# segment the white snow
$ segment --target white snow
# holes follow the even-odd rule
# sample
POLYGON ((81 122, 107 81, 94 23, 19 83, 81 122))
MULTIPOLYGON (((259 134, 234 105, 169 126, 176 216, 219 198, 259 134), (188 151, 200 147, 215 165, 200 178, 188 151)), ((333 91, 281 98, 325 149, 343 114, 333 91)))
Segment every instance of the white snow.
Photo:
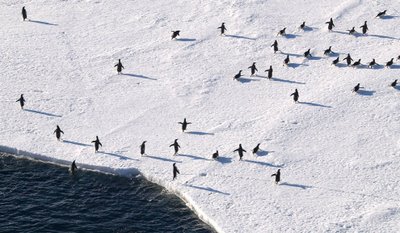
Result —
POLYGON ((1 109, 0 140, 1 150, 66 165, 76 159, 78 166, 123 175, 140 174, 180 196, 207 222, 219 232, 400 232, 400 220, 400 87, 392 88, 388 85, 399 77, 400 61, 396 60, 393 69, 379 67, 375 69, 330 66, 334 58, 321 55, 329 46, 343 58, 348 53, 365 64, 375 58, 380 65, 400 55, 400 2, 393 0, 346 0, 304 1, 222 0, 218 1, 150 0, 133 1, 79 0, 62 1, 46 0, 0 0, 0 62, 1 78, 0 93, 1 109), (275 80, 249 76, 248 68, 256 60, 260 76, 272 64, 275 80), (283 52, 291 54, 292 67, 282 67, 285 54, 274 54, 270 46, 276 38, 283 52), (350 36, 345 32, 355 26, 358 32, 366 19, 369 26, 368 36, 350 36), (242 161, 232 152, 240 143, 248 151, 242 161), (177 137, 181 146, 180 156, 172 157, 173 149, 169 146, 177 137), (104 146, 96 155, 91 142, 97 134, 104 146), (188 126, 188 133, 182 133, 178 124, 185 117, 194 124, 188 126), (282 184, 275 185, 271 176, 280 167, 282 172, 282 184), (53 133, 58 124, 64 132, 64 142, 58 142, 53 133), (25 111, 21 111, 16 101, 23 92, 27 101, 25 111), (181 174, 176 181, 172 181, 172 162, 176 162, 181 174), (139 146, 144 140, 148 140, 146 157, 140 157, 139 146), (117 75, 114 65, 121 58, 125 75, 117 75), (181 30, 181 40, 170 41, 171 30, 181 30), (25 4, 31 22, 22 22, 21 9, 25 4), (289 96, 297 87, 301 103, 295 104, 289 96), (250 151, 261 142, 262 156, 254 157, 250 151), (328 32, 326 22, 332 17, 336 24, 335 32, 328 32), (217 27, 226 22, 228 36, 220 36, 217 27), (242 68, 246 76, 239 82, 231 79, 242 68), (315 59, 306 60, 301 56, 309 47, 315 59), (389 16, 384 19, 374 18, 378 12, 387 9, 389 16), (287 27, 288 38, 275 36, 282 27, 287 27), (221 157, 219 162, 209 159, 218 148, 221 157), (312 30, 304 32, 297 28, 304 21, 312 30), (359 94, 350 92, 358 82, 363 88, 359 94))

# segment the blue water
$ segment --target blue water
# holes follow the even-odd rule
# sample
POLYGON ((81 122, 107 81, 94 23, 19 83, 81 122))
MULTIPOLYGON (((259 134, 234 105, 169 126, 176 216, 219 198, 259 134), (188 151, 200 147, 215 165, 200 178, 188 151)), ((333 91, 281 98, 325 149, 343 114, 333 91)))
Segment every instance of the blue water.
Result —
POLYGON ((159 186, 153 184, 141 178, 132 178, 109 175, 88 171, 80 171, 74 176, 68 173, 68 168, 15 157, 0 153, 0 232, 108 232, 185 232, 204 233, 215 232, 197 218, 185 204, 177 197, 165 191, 159 186))

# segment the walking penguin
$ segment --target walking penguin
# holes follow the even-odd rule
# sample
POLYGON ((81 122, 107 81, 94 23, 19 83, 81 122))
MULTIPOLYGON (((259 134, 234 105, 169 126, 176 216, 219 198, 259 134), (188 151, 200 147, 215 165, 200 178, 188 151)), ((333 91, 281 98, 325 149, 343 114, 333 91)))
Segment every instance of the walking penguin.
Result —
POLYGON ((252 152, 253 152, 253 155, 256 155, 259 150, 260 143, 259 142, 255 148, 254 148, 252 152))
POLYGON ((332 53, 332 49, 331 51, 332 46, 329 46, 329 48, 325 50, 324 51, 324 55, 328 55, 332 53))
POLYGON ((25 7, 24 5, 22 9, 22 14, 23 20, 24 22, 27 18, 27 12, 25 8, 25 7))
POLYGON ((280 50, 278 48, 278 43, 276 39, 273 44, 270 46, 273 47, 274 51, 274 53, 275 53, 280 50))
POLYGON ((117 71, 119 75, 122 71, 123 68, 124 70, 124 67, 121 62, 121 59, 119 59, 118 62, 114 67, 117 67, 117 71))
POLYGON ((271 79, 273 75, 273 69, 271 64, 269 68, 270 69, 265 70, 265 72, 268 72, 268 77, 267 75, 268 79, 271 79))
POLYGON ((255 62, 254 61, 252 65, 247 68, 250 69, 251 69, 251 76, 253 76, 257 70, 258 73, 258 71, 255 64, 257 63, 255 62))
POLYGON ((175 180, 177 176, 177 174, 181 174, 180 173, 177 167, 176 168, 176 163, 173 163, 173 180, 175 180))
POLYGON ((297 103, 299 98, 299 94, 297 89, 294 90, 296 91, 289 96, 293 96, 293 99, 295 103, 297 103))
POLYGON ((171 41, 172 40, 174 39, 178 36, 180 36, 180 30, 176 30, 178 31, 172 31, 171 41))
POLYGON ((225 31, 227 31, 226 26, 225 28, 225 23, 223 22, 221 26, 217 28, 220 29, 221 33, 220 35, 225 35, 225 31))
POLYGON ((352 66, 354 68, 359 67, 357 66, 361 65, 361 59, 359 59, 359 60, 353 63, 352 66))
POLYGON ((304 30, 306 26, 305 24, 305 20, 300 26, 300 29, 304 30))
POLYGON ((75 160, 74 160, 71 165, 70 167, 70 171, 72 174, 73 176, 78 168, 75 162, 75 160))
POLYGON ((287 55, 287 56, 284 60, 284 65, 288 66, 288 65, 290 61, 289 55, 287 55))
POLYGON ((394 58, 391 59, 391 60, 387 62, 385 66, 390 68, 393 64, 393 62, 394 58))
POLYGON ((215 159, 217 159, 219 155, 218 149, 216 152, 212 154, 212 158, 215 159))
POLYGON ((312 57, 310 50, 309 48, 305 53, 304 51, 304 57, 307 58, 312 57))
POLYGON ((391 83, 391 87, 395 88, 397 84, 397 80, 398 82, 397 78, 395 81, 391 83))
POLYGON ((365 34, 366 34, 368 30, 367 21, 364 22, 364 25, 360 26, 361 29, 362 27, 362 33, 365 34))
POLYGON ((378 65, 375 60, 374 58, 369 64, 368 67, 371 68, 376 65, 378 65))
POLYGON ((329 19, 331 20, 325 23, 328 24, 328 30, 331 31, 332 31, 333 27, 335 27, 334 23, 332 18, 329 19))
POLYGON ((25 100, 23 96, 23 94, 21 94, 20 98, 15 102, 20 102, 21 109, 24 109, 24 106, 25 100))
POLYGON ((360 83, 359 83, 353 88, 353 92, 358 92, 360 88, 360 83))
POLYGON ((99 149, 99 146, 103 147, 102 146, 102 144, 99 140, 98 136, 96 136, 96 140, 92 141, 93 144, 94 142, 95 149, 95 153, 97 153, 99 149))
POLYGON ((140 146, 140 150, 141 156, 145 155, 145 143, 148 141, 143 141, 141 145, 140 146))
POLYGON ((174 156, 177 155, 177 154, 179 150, 180 146, 177 141, 179 140, 177 139, 175 139, 174 143, 169 146, 170 147, 174 146, 172 147, 174 147, 174 152, 175 150, 174 155, 174 156))
POLYGON ((187 122, 186 118, 185 117, 183 122, 179 122, 177 123, 182 125, 182 132, 185 132, 186 128, 187 130, 187 125, 192 124, 191 122, 187 122))
POLYGON ((339 63, 339 59, 341 58, 337 57, 336 59, 332 61, 332 65, 337 65, 339 63))
POLYGON ((233 79, 236 80, 237 80, 242 76, 241 72, 243 71, 241 69, 238 74, 235 75, 233 79))
POLYGON ((58 124, 57 127, 53 134, 55 133, 56 135, 57 140, 60 141, 61 133, 64 134, 64 133, 60 128, 58 124))
POLYGON ((286 35, 286 27, 284 28, 283 29, 279 31, 277 35, 284 36, 286 35))
POLYGON ((278 169, 278 171, 274 174, 271 175, 271 177, 275 176, 275 184, 278 184, 280 181, 280 169, 278 169))
POLYGON ((356 33, 355 28, 354 26, 351 30, 348 30, 349 34, 351 35, 356 33))
POLYGON ((242 160, 243 154, 243 152, 247 152, 247 151, 243 149, 241 144, 239 144, 239 148, 233 151, 234 152, 238 152, 240 158, 238 159, 241 160, 242 160))
POLYGON ((379 12, 376 17, 376 18, 380 18, 386 15, 386 11, 388 10, 383 10, 385 11, 379 12))
POLYGON ((343 60, 346 60, 348 66, 350 66, 352 61, 353 61, 353 60, 350 55, 349 53, 343 60))

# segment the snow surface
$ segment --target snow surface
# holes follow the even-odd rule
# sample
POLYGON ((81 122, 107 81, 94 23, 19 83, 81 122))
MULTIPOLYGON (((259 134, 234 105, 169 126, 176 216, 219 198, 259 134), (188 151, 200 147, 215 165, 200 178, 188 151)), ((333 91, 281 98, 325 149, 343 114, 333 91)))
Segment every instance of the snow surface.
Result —
POLYGON ((76 158, 78 166, 123 175, 140 174, 182 197, 202 218, 219 232, 400 232, 400 87, 392 88, 388 85, 399 77, 400 60, 390 70, 381 66, 373 69, 330 66, 333 58, 322 54, 329 46, 343 58, 348 53, 365 64, 374 58, 381 64, 400 54, 400 2, 395 0, 326 0, 322 1, 204 0, 191 1, 177 0, 136 0, 132 1, 80 0, 59 1, 51 0, 24 1, 20 0, 1 0, 0 55, 1 85, 0 140, 1 150, 67 165, 76 158), (370 30, 367 36, 348 36, 346 30, 361 26, 367 19, 370 30), (291 53, 291 67, 281 66, 286 54, 274 54, 270 46, 276 38, 283 53, 291 53), (232 152, 240 142, 247 151, 243 162, 232 152), (57 124, 65 131, 64 142, 58 142, 53 134, 57 124), (173 149, 169 146, 177 137, 182 148, 178 156, 172 157, 173 149), (97 134, 104 146, 96 155, 91 142, 97 134), (248 66, 257 61, 260 76, 249 77, 248 66), (282 184, 275 185, 271 176, 280 167, 282 171, 282 184), (16 102, 22 92, 26 95, 26 110, 22 112, 16 102), (172 181, 172 162, 176 162, 181 174, 176 181, 172 181), (185 117, 191 122, 186 133, 182 133, 178 124, 185 117), (266 80, 264 71, 271 64, 274 68, 274 80, 266 80), (147 139, 147 157, 139 157, 139 145, 147 139), (251 154, 251 149, 261 142, 262 153, 257 158, 251 154), (114 65, 122 58, 124 75, 117 75, 114 65), (22 22, 20 12, 24 4, 31 22, 22 22), (297 87, 301 103, 295 104, 289 96, 297 87), (218 28, 222 22, 226 23, 228 36, 219 36, 218 28), (170 40, 171 30, 181 30, 181 39, 174 41, 170 40), (326 22, 331 16, 335 22, 334 32, 328 32, 326 22), (237 82, 231 79, 242 68, 246 76, 237 82), (301 56, 310 47, 314 58, 307 61, 301 56), (277 31, 287 26, 288 37, 276 37, 277 31), (388 9, 388 16, 383 19, 374 18, 376 13, 388 9), (299 31, 298 26, 305 20, 310 27, 308 31, 299 31), (219 161, 210 160, 211 156, 218 148, 221 157, 219 161), (358 94, 350 92, 358 82, 363 88, 358 94))

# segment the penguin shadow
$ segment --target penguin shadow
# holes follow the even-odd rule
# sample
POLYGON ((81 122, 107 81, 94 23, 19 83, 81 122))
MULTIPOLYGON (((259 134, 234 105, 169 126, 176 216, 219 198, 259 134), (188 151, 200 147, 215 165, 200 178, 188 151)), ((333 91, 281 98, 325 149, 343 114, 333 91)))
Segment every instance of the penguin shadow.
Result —
POLYGON ((179 154, 179 156, 184 157, 190 158, 194 160, 204 160, 208 161, 210 160, 202 157, 186 154, 179 154))
POLYGON ((122 160, 130 160, 139 161, 139 160, 131 158, 118 154, 109 152, 100 151, 96 152, 100 154, 108 155, 120 158, 122 160))
POLYGON ((375 70, 379 70, 384 68, 384 66, 382 65, 377 64, 377 65, 372 66, 372 68, 369 68, 367 65, 366 68, 375 70))
POLYGON ((260 81, 260 80, 248 78, 244 78, 242 77, 236 80, 240 81, 238 82, 245 83, 249 83, 255 81, 260 81))
POLYGON ((399 17, 400 17, 400 16, 392 15, 384 15, 386 16, 381 16, 380 19, 388 20, 389 19, 393 19, 399 17))
POLYGON ((256 38, 254 38, 238 35, 231 35, 228 34, 224 36, 227 37, 239 39, 254 40, 256 40, 256 38))
POLYGON ((392 88, 396 89, 394 90, 400 91, 400 86, 398 85, 392 88))
POLYGON ((207 136, 205 135, 211 136, 215 134, 213 133, 204 132, 198 131, 190 131, 185 133, 189 134, 203 136, 207 136))
POLYGON ((58 26, 58 24, 51 23, 43 21, 35 20, 30 20, 27 22, 29 22, 45 25, 54 26, 58 26))
POLYGON ((296 188, 300 188, 304 190, 311 188, 313 188, 313 186, 304 185, 300 184, 288 183, 289 182, 285 182, 278 184, 281 186, 286 186, 296 188))
POLYGON ((284 38, 289 39, 295 39, 297 37, 302 37, 300 35, 287 33, 287 34, 284 35, 284 38))
POLYGON ((364 96, 370 96, 374 95, 375 91, 369 90, 365 90, 360 88, 357 93, 358 94, 364 96))
POLYGON ((316 56, 313 56, 309 57, 306 59, 314 61, 319 60, 323 59, 321 58, 323 57, 316 56))
POLYGON ((309 66, 307 64, 301 63, 289 63, 287 66, 291 68, 297 68, 301 66, 309 66))
POLYGON ((261 157, 266 156, 270 153, 275 152, 273 151, 260 150, 256 153, 257 157, 261 157))
POLYGON ((286 55, 288 55, 292 57, 303 57, 303 54, 297 54, 293 53, 281 52, 281 54, 286 55))
POLYGON ((372 34, 368 34, 364 36, 373 37, 384 39, 387 39, 400 40, 399 38, 388 36, 384 35, 372 34))
POLYGON ((192 42, 197 40, 193 38, 192 38, 177 38, 176 41, 187 42, 192 42))
POLYGON ((343 68, 348 67, 347 64, 341 63, 337 63, 335 66, 339 68, 343 68))
POLYGON ((121 73, 122 75, 127 76, 138 78, 152 80, 157 80, 159 79, 149 77, 147 76, 135 74, 125 73, 121 73))
POLYGON ((302 104, 310 106, 319 107, 327 108, 331 108, 333 107, 321 104, 310 102, 304 102, 298 101, 299 104, 302 104))
POLYGON ((306 25, 303 29, 303 31, 308 32, 310 32, 318 28, 307 26, 306 25))
POLYGON ((180 161, 175 160, 162 157, 147 155, 145 156, 143 156, 147 158, 159 160, 168 162, 179 163, 183 163, 180 161))
POLYGON ((220 156, 215 159, 215 160, 223 164, 231 163, 232 162, 232 158, 228 157, 224 157, 220 156))
POLYGON ((393 65, 387 68, 391 69, 400 69, 400 65, 393 65))
POLYGON ((230 193, 223 192, 212 188, 210 187, 203 187, 187 184, 184 185, 191 188, 192 188, 206 191, 215 193, 225 195, 230 195, 230 193))
POLYGON ((344 31, 332 30, 332 32, 340 34, 348 35, 352 35, 350 34, 346 31, 344 31))
POLYGON ((63 140, 63 143, 71 144, 79 146, 87 147, 91 147, 93 145, 81 143, 79 142, 68 140, 63 140))
POLYGON ((50 113, 40 111, 29 109, 23 109, 27 112, 33 113, 38 114, 39 114, 51 117, 59 117, 59 118, 63 116, 59 115, 58 115, 50 113))
POLYGON ((276 165, 269 163, 260 161, 248 160, 242 160, 249 163, 257 164, 258 165, 270 167, 277 168, 281 168, 284 166, 282 165, 276 165))
POLYGON ((301 82, 290 80, 281 79, 274 77, 272 77, 271 80, 274 81, 287 83, 294 84, 301 84, 303 85, 307 83, 301 82))

